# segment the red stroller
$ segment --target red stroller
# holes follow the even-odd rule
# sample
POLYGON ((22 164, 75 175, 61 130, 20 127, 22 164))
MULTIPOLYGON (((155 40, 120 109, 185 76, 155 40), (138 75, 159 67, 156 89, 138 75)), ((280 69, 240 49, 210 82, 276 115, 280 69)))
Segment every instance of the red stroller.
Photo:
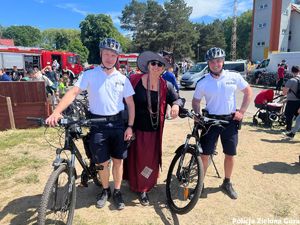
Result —
POLYGON ((267 90, 262 90, 256 97, 254 101, 255 105, 258 109, 256 113, 254 114, 253 119, 253 123, 254 125, 258 125, 258 119, 260 119, 264 125, 264 126, 268 127, 272 127, 276 121, 280 126, 284 126, 285 124, 284 107, 285 107, 286 97, 282 95, 280 95, 276 97, 274 97, 274 91, 271 89, 267 90))

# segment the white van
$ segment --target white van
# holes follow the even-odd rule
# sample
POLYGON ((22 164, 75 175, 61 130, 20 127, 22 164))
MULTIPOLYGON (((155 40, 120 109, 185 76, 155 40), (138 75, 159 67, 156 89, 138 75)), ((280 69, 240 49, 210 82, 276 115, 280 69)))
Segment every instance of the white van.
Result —
MULTIPOLYGON (((197 81, 204 75, 209 72, 208 71, 208 67, 206 62, 200 62, 196 64, 190 69, 190 70, 183 74, 181 79, 180 81, 180 85, 185 88, 195 88, 196 86, 197 81)), ((240 60, 238 61, 225 61, 224 65, 224 69, 226 70, 238 72, 245 78, 246 76, 247 71, 247 67, 246 60, 240 60)))
POLYGON ((269 55, 269 58, 262 61, 252 73, 277 73, 278 68, 278 64, 279 64, 283 61, 281 60, 286 60, 286 63, 289 65, 288 70, 289 72, 292 66, 300 65, 300 52, 280 52, 278 53, 274 53, 269 55))

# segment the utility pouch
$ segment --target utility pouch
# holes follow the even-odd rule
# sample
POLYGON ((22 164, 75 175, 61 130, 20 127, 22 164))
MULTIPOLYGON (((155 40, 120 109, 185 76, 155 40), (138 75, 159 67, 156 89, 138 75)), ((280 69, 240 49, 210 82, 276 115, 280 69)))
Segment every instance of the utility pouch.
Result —
POLYGON ((241 121, 237 121, 237 129, 240 130, 241 130, 242 124, 242 119, 241 121))

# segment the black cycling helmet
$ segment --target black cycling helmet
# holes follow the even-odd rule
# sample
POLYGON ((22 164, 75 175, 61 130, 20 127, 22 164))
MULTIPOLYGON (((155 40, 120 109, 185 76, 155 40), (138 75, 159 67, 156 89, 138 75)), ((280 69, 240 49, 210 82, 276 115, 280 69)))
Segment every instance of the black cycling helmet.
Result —
POLYGON ((214 48, 210 48, 206 53, 205 57, 205 61, 208 61, 212 59, 221 58, 225 58, 226 55, 224 50, 223 49, 216 47, 212 47, 214 48))
POLYGON ((122 52, 122 48, 119 42, 112 38, 106 38, 100 42, 99 45, 100 50, 102 49, 106 49, 111 50, 117 53, 118 54, 120 54, 122 52))

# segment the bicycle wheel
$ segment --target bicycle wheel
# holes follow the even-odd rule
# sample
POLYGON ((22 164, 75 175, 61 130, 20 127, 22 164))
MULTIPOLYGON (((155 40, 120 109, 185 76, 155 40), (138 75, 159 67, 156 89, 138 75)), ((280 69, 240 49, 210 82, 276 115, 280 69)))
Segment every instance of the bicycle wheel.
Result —
MULTIPOLYGON (((201 193, 203 185, 203 180, 204 178, 202 161, 199 158, 194 148, 190 146, 183 155, 181 149, 177 149, 179 150, 174 157, 169 168, 167 177, 166 188, 167 202, 169 206, 172 211, 178 214, 184 214, 188 212, 193 209, 197 202, 201 193), (182 164, 180 163, 182 158, 182 164)), ((179 147, 183 149, 183 146, 179 147)))
POLYGON ((76 199, 75 174, 73 177, 70 177, 67 165, 61 165, 54 171, 53 171, 48 180, 43 193, 38 211, 38 225, 51 224, 62 224, 71 225, 72 223, 74 214, 76 199))

